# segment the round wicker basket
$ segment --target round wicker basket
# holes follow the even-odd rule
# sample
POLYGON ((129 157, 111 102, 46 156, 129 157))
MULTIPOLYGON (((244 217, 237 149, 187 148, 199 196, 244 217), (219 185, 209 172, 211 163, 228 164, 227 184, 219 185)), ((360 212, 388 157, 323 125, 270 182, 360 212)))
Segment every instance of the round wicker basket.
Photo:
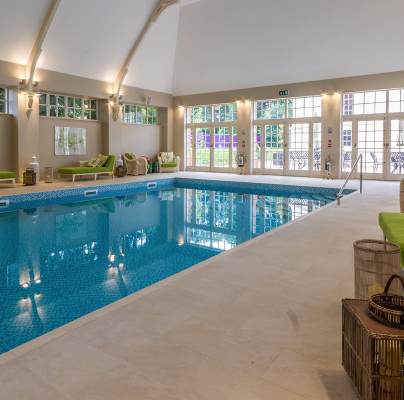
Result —
POLYGON ((369 299, 368 308, 369 312, 372 317, 382 323, 393 328, 404 329, 404 297, 399 295, 388 293, 391 284, 394 279, 396 279, 400 281, 404 290, 404 279, 397 275, 392 275, 387 283, 383 293, 374 295, 369 299))

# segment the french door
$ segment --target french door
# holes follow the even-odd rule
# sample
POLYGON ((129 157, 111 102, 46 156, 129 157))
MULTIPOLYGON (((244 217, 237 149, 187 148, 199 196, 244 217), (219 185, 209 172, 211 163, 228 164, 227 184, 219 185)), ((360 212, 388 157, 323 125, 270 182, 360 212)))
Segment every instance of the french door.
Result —
MULTIPOLYGON (((362 154, 363 166, 363 174, 365 178, 372 179, 402 179, 404 176, 404 119, 396 118, 362 118, 349 121, 343 121, 342 126, 342 146, 341 167, 342 173, 349 173, 358 157, 362 154)), ((359 165, 356 172, 359 173, 359 165)))
POLYGON ((320 174, 321 170, 321 122, 291 122, 289 123, 273 123, 254 125, 254 168, 255 172, 262 173, 291 175, 314 176, 320 174))
POLYGON ((190 136, 187 140, 188 154, 190 154, 188 162, 188 166, 192 169, 203 171, 230 172, 236 168, 236 160, 238 140, 237 139, 237 127, 228 125, 216 125, 212 126, 192 127, 189 131, 190 136))

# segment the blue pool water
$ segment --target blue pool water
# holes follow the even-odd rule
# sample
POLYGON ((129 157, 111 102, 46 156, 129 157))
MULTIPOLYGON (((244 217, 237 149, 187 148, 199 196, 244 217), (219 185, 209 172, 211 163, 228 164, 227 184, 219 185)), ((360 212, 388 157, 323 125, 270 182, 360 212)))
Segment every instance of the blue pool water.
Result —
POLYGON ((171 179, 159 182, 155 190, 147 190, 146 184, 100 187, 98 195, 90 199, 84 199, 83 189, 75 189, 57 193, 16 196, 6 200, 8 204, 0 214, 0 354, 80 317, 237 245, 319 208, 335 199, 336 190, 263 185, 171 179))

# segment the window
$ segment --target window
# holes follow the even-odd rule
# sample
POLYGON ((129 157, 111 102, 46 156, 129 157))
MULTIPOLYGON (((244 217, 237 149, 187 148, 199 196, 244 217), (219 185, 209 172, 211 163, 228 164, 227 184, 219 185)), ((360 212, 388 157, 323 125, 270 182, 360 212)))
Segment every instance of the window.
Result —
POLYGON ((5 88, 1 88, 0 86, 0 113, 4 113, 8 112, 8 96, 7 89, 5 88))
POLYGON ((354 115, 369 114, 386 113, 386 106, 387 90, 380 90, 378 91, 365 91, 350 93, 345 93, 343 96, 343 115, 345 116, 354 115))
POLYGON ((185 144, 186 166, 192 168, 203 168, 204 170, 213 168, 222 170, 238 168, 236 161, 238 146, 238 133, 236 124, 237 118, 237 107, 236 103, 223 103, 225 104, 191 106, 186 108, 185 123, 185 144))
POLYGON ((321 111, 322 113, 321 104, 321 96, 312 96, 308 97, 304 97, 292 98, 287 100, 287 107, 288 113, 287 111, 288 118, 300 118, 321 117, 321 111))
POLYGON ((274 100, 267 100, 257 101, 255 104, 255 119, 259 120, 260 119, 281 119, 285 118, 286 114, 286 103, 285 99, 278 99, 274 100))
POLYGON ((343 172, 347 172, 351 171, 352 165, 352 146, 353 126, 352 121, 345 121, 342 125, 342 149, 341 158, 342 156, 341 164, 343 172))
POLYGON ((314 123, 313 126, 313 171, 320 171, 321 169, 321 155, 322 133, 322 124, 320 123, 314 123))
POLYGON ((237 115, 236 106, 234 103, 227 103, 229 104, 215 105, 214 108, 214 122, 229 122, 234 121, 237 119, 237 115))
POLYGON ((389 90, 389 112, 391 113, 400 112, 404 112, 404 89, 391 89, 393 90, 389 90))
POLYGON ((63 118, 87 120, 98 120, 98 103, 96 99, 88 99, 84 98, 53 94, 43 93, 39 95, 39 115, 43 117, 63 118))
POLYGON ((158 109, 155 107, 149 107, 131 104, 124 104, 122 111, 122 123, 129 124, 141 124, 154 125, 158 125, 158 109))
POLYGON ((224 103, 226 104, 211 105, 195 106, 187 108, 187 124, 202 124, 216 122, 232 122, 237 120, 237 108, 235 103, 224 103))

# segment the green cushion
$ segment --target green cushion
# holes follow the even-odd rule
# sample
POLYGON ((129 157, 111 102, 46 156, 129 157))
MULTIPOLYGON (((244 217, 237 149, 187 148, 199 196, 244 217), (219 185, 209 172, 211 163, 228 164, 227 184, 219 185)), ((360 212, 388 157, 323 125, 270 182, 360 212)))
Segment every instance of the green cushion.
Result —
POLYGON ((62 174, 71 174, 69 175, 76 174, 97 173, 106 172, 111 172, 108 168, 102 167, 90 167, 86 166, 88 167, 67 167, 61 168, 57 171, 62 174))
POLYGON ((131 161, 136 160, 136 156, 132 153, 126 153, 124 154, 124 158, 125 158, 129 161, 131 161))
POLYGON ((385 235, 387 240, 391 242, 400 246, 401 250, 401 265, 404 266, 404 213, 390 212, 383 212, 379 214, 379 224, 385 235))
POLYGON ((162 163, 161 166, 163 168, 174 168, 178 165, 175 162, 173 163, 162 163))
POLYGON ((58 172, 61 174, 70 175, 86 174, 97 173, 109 172, 113 172, 115 164, 115 156, 111 155, 109 155, 105 163, 102 167, 93 167, 85 166, 75 167, 77 166, 59 168, 58 172))
POLYGON ((15 179, 17 176, 15 172, 7 171, 0 171, 0 179, 15 179))

